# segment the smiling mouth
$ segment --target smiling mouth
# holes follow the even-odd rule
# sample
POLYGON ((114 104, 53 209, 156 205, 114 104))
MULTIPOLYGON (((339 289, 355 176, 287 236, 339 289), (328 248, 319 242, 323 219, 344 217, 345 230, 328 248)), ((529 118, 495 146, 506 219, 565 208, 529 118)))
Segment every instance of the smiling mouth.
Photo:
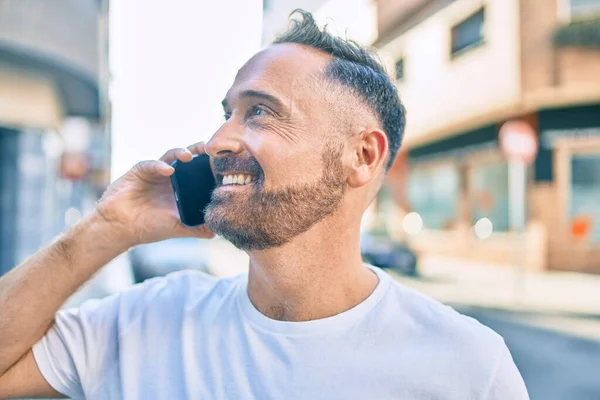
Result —
POLYGON ((225 174, 223 175, 219 175, 219 178, 221 178, 221 182, 220 182, 222 186, 233 186, 235 185, 240 186, 247 185, 253 182, 256 179, 252 175, 246 174, 225 174))

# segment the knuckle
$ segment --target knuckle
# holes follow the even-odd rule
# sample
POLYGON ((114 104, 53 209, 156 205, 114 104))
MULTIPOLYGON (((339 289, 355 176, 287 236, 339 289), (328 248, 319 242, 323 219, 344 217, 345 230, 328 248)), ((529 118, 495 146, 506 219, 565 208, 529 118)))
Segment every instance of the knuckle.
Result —
POLYGON ((146 170, 150 168, 154 165, 154 161, 149 160, 145 160, 137 163, 134 167, 134 169, 141 170, 146 170))
POLYGON ((168 160, 174 157, 178 150, 177 148, 171 148, 159 159, 164 160, 168 160))
POLYGON ((205 143, 203 142, 197 142, 199 143, 195 143, 189 146, 188 145, 188 150, 195 152, 203 152, 205 148, 205 143))

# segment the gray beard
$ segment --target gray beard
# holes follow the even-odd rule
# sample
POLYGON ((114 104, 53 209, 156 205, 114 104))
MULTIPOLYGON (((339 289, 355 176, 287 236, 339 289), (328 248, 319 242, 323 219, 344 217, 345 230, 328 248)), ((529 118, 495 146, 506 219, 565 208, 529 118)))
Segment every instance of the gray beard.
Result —
POLYGON ((281 246, 289 242, 295 237, 307 231, 313 226, 336 211, 340 207, 346 186, 341 159, 342 151, 340 145, 336 147, 328 146, 323 156, 325 168, 322 177, 315 183, 296 185, 270 192, 264 192, 264 179, 262 175, 254 181, 251 193, 247 195, 231 192, 214 192, 210 203, 205 210, 205 221, 212 231, 228 240, 235 246, 243 251, 263 250, 281 246))

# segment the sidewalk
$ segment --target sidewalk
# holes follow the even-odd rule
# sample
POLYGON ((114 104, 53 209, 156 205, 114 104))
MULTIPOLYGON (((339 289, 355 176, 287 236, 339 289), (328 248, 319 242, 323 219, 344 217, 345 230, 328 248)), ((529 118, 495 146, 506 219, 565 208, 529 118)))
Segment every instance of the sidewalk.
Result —
POLYGON ((477 262, 435 257, 422 257, 419 261, 420 278, 411 278, 390 272, 396 279, 404 284, 462 311, 472 308, 486 309, 491 313, 523 323, 538 327, 596 340, 600 340, 600 276, 568 272, 520 272, 513 266, 501 266, 477 262))
MULTIPOLYGON (((600 340, 600 276, 567 272, 533 272, 521 273, 513 266, 502 266, 476 261, 468 261, 437 257, 421 257, 419 261, 419 277, 411 278, 387 270, 398 281, 440 301, 461 310, 467 310, 474 307, 487 310, 506 319, 515 319, 539 327, 593 339, 600 340)), ((209 271, 216 276, 231 276, 247 271, 248 259, 246 254, 236 249, 226 241, 216 240, 214 251, 210 256, 209 271)))
MULTIPOLYGON (((419 261, 419 277, 415 278, 407 277, 387 270, 397 280, 445 303, 462 306, 473 306, 507 310, 524 311, 583 317, 596 316, 600 319, 600 276, 567 272, 554 272, 538 273, 534 272, 520 273, 514 266, 500 266, 477 261, 469 261, 435 257, 421 257, 419 261)), ((248 265, 247 255, 224 240, 215 240, 208 265, 211 273, 217 276, 231 276, 247 271, 248 265)))
POLYGON ((396 279, 445 303, 541 313, 562 314, 585 317, 595 316, 600 317, 600 276, 568 272, 520 272, 513 266, 501 266, 475 261, 469 261, 435 257, 422 257, 419 261, 419 269, 421 276, 417 278, 409 278, 394 273, 396 279))

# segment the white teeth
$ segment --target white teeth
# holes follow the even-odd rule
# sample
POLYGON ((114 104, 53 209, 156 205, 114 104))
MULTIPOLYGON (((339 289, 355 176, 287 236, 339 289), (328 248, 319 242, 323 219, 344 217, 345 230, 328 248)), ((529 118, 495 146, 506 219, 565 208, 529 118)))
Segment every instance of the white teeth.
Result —
POLYGON ((237 184, 242 185, 248 184, 252 182, 252 178, 251 176, 247 176, 243 174, 238 174, 236 175, 227 175, 223 177, 222 184, 225 185, 237 184))

